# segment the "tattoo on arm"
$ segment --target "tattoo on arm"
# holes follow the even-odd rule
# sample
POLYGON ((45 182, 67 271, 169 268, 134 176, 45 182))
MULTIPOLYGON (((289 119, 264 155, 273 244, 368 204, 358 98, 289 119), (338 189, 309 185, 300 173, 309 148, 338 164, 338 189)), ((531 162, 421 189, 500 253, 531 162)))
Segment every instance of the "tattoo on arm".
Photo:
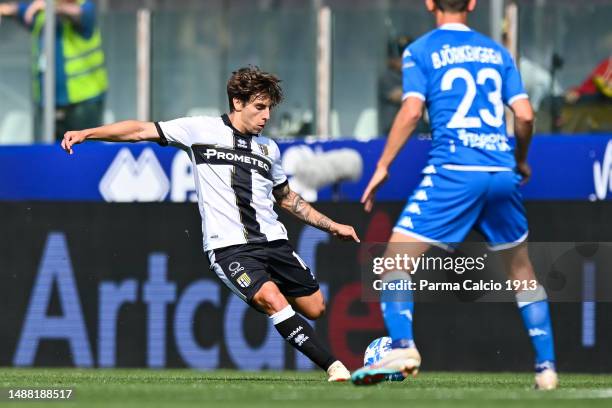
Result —
POLYGON ((329 232, 333 222, 330 218, 322 214, 315 209, 298 194, 290 189, 288 185, 286 185, 273 193, 279 205, 286 210, 301 220, 308 224, 325 231, 329 232))

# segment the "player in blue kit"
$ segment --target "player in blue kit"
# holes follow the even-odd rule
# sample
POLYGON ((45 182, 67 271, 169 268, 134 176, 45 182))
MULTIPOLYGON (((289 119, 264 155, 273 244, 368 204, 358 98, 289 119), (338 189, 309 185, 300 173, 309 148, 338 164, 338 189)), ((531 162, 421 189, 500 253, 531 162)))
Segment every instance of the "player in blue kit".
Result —
MULTIPOLYGON (((528 227, 519 186, 529 179, 531 171, 526 159, 533 128, 534 115, 512 57, 501 45, 467 27, 467 15, 476 7, 476 0, 425 0, 427 9, 435 15, 437 28, 421 37, 406 48, 403 55, 403 104, 395 119, 387 142, 374 174, 362 197, 366 212, 372 209, 375 193, 388 177, 388 168, 415 128, 425 106, 429 113, 433 141, 428 163, 419 186, 413 192, 394 229, 389 243, 410 243, 402 253, 417 258, 433 245, 449 249, 456 243, 461 242, 473 227, 487 238, 491 250, 500 251, 509 279, 534 283, 536 279, 529 257, 526 243, 528 227), (508 105, 514 113, 516 146, 508 140, 503 105, 508 105)), ((392 340, 392 351, 377 363, 355 371, 352 376, 354 384, 369 384, 385 380, 387 375, 399 372, 416 375, 422 361, 414 342, 412 328, 414 306, 411 292, 382 291, 381 308, 386 327, 392 340)), ((535 289, 516 292, 516 300, 535 352, 535 381, 537 389, 554 389, 557 385, 553 337, 546 291, 539 283, 535 289)), ((383 282, 411 280, 408 270, 391 270, 382 275, 383 282)), ((385 256, 396 256, 390 245, 385 256)))

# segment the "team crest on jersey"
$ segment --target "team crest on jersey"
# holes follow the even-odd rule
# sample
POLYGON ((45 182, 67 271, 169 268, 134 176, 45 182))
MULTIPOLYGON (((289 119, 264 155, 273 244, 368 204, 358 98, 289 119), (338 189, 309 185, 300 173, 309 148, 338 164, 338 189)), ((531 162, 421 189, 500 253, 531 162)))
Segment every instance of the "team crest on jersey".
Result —
POLYGON ((244 273, 237 278, 237 283, 243 288, 247 288, 251 283, 251 278, 246 274, 248 273, 244 273))
POLYGON ((268 146, 266 145, 258 144, 258 146, 263 155, 268 156, 268 146))

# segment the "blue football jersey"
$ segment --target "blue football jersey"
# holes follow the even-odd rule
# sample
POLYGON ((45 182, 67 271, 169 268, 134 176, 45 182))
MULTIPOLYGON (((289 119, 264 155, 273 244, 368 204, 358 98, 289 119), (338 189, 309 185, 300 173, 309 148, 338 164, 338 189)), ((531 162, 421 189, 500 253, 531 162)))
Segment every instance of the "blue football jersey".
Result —
POLYGON ((515 168, 514 141, 509 139, 506 130, 504 104, 509 105, 518 99, 527 97, 518 71, 512 58, 505 48, 491 39, 460 24, 446 24, 424 35, 407 47, 403 55, 403 79, 404 99, 411 96, 424 100, 428 110, 433 140, 429 163, 435 165, 453 165, 515 168))

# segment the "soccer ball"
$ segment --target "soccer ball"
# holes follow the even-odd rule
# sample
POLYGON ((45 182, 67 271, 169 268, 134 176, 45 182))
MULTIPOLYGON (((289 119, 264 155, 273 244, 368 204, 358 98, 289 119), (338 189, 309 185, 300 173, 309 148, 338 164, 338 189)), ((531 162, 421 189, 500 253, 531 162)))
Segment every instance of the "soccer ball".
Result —
MULTIPOLYGON (((364 357, 364 365, 366 366, 370 365, 379 361, 387 354, 391 351, 391 347, 392 339, 389 337, 381 337, 374 340, 370 343, 366 349, 364 357)), ((405 377, 401 373, 397 373, 392 375, 387 379, 390 381, 403 381, 405 377)))

